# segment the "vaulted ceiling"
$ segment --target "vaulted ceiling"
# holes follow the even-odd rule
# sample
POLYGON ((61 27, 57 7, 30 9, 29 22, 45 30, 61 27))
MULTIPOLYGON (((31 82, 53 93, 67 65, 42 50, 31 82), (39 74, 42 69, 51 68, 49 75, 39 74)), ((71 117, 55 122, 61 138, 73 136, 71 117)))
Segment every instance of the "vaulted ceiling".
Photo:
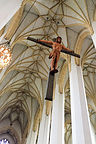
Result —
MULTIPOLYGON (((10 124, 14 123, 14 121, 18 121, 18 125, 20 125, 21 135, 21 139, 26 136, 30 127, 31 122, 33 113, 34 113, 33 126, 33 130, 35 131, 41 118, 44 101, 44 97, 46 85, 50 63, 48 56, 50 52, 50 49, 40 45, 34 43, 27 40, 28 35, 29 36, 40 39, 52 40, 58 36, 61 36, 63 40, 63 44, 73 50, 77 53, 81 55, 81 63, 84 75, 85 84, 91 118, 92 116, 92 121, 94 121, 94 117, 96 118, 96 110, 93 105, 96 105, 96 53, 91 36, 93 32, 92 24, 93 20, 96 20, 95 7, 96 3, 95 0, 33 0, 23 0, 21 7, 11 20, 6 25, 0 32, 0 36, 2 36, 5 38, 3 41, 11 40, 10 44, 12 49, 12 60, 9 66, 3 70, 1 70, 0 85, 0 110, 1 114, 0 119, 1 121, 5 119, 10 119, 10 124), (31 107, 34 101, 36 104, 36 108, 31 107), (22 132, 26 129, 25 133, 22 132), (94 110, 94 116, 93 115, 94 110)), ((65 91, 66 97, 65 101, 66 129, 66 136, 67 134, 66 140, 68 143, 68 139, 71 128, 70 125, 70 90, 69 83, 68 68, 70 64, 70 58, 66 55, 61 53, 60 61, 58 65, 59 73, 59 78, 58 80, 60 85, 59 89, 61 94, 65 84, 65 91)), ((77 58, 75 63, 80 64, 80 62, 77 58)))

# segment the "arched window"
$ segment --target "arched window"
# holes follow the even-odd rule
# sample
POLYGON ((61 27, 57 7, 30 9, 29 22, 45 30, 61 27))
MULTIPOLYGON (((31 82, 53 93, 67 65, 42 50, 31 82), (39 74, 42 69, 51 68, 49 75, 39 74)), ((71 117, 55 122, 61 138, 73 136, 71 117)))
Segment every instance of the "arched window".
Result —
POLYGON ((5 138, 6 139, 1 139, 0 142, 0 144, 10 144, 10 142, 5 138))

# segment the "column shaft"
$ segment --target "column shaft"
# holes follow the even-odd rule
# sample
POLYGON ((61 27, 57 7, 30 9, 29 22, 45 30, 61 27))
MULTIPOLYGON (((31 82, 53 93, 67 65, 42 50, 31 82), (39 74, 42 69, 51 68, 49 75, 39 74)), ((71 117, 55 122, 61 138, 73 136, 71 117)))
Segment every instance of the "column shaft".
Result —
POLYGON ((92 21, 92 25, 94 33, 92 36, 91 36, 95 47, 96 49, 96 21, 94 21, 93 23, 92 21))
POLYGON ((38 140, 37 144, 48 144, 49 140, 50 124, 50 114, 48 117, 46 114, 46 102, 45 100, 44 107, 42 117, 42 119, 40 123, 40 127, 39 132, 38 140))
POLYGON ((71 61, 71 65, 70 80, 70 84, 71 100, 71 108, 72 124, 72 134, 73 144, 92 144, 90 129, 90 125, 88 109, 86 97, 84 83, 82 71, 81 67, 76 65, 75 62, 74 58, 72 57, 71 61))
POLYGON ((58 89, 58 85, 56 85, 55 98, 53 102, 52 118, 51 127, 50 142, 50 144, 64 144, 64 94, 59 94, 58 89))

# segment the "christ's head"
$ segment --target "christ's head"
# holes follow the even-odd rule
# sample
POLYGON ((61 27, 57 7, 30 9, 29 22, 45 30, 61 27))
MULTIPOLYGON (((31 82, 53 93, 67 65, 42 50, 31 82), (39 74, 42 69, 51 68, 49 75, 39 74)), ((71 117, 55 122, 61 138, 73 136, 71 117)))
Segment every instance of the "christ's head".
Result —
POLYGON ((62 42, 62 38, 58 36, 56 41, 57 43, 61 43, 62 42))

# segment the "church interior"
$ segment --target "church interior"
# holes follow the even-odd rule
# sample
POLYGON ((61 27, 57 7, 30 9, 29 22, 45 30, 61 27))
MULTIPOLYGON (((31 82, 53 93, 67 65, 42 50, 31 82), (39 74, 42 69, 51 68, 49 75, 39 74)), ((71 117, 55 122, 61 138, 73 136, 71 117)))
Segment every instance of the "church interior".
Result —
POLYGON ((96 144, 96 0, 9 0, 1 0, 0 3, 0 64, 0 144, 96 144), (51 51, 50 48, 28 40, 27 38, 30 37, 41 40, 55 41, 55 40, 59 35, 62 39, 62 45, 63 45, 81 56, 78 58, 62 52, 60 52, 60 58, 58 64, 58 73, 55 73, 53 85, 53 101, 45 100, 50 69, 51 60, 48 58, 51 51), (9 52, 7 55, 9 59, 4 61, 2 55, 2 45, 6 50, 6 46, 9 52))

